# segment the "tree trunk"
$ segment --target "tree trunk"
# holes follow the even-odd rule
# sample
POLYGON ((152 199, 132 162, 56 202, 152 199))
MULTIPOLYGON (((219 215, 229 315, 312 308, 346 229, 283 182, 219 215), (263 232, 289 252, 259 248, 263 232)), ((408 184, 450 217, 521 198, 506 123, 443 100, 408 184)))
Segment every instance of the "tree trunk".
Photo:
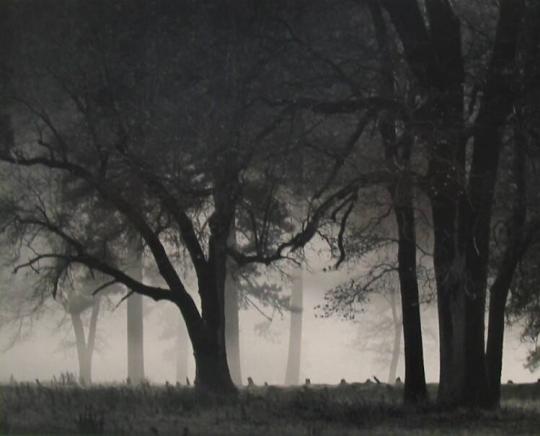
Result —
POLYGON ((394 330, 394 335, 391 361, 389 370, 388 383, 390 384, 394 384, 396 380, 397 373, 397 369, 401 352, 401 340, 403 332, 402 322, 398 315, 398 311, 395 292, 393 289, 390 296, 391 300, 390 301, 392 314, 392 318, 394 330))
MULTIPOLYGON (((133 293, 127 300, 127 376, 131 384, 139 384, 144 381, 145 376, 144 369, 144 338, 143 315, 143 298, 141 294, 133 293)), ((129 267, 129 273, 135 280, 142 281, 142 247, 139 240, 131 247, 133 251, 128 255, 131 261, 129 267)))
POLYGON ((529 145, 531 126, 534 121, 531 111, 535 104, 534 93, 530 93, 530 89, 534 86, 535 76, 535 68, 539 52, 540 32, 540 3, 532 2, 528 5, 524 21, 524 28, 522 34, 522 69, 520 84, 520 93, 516 107, 513 127, 514 135, 514 145, 513 176, 516 187, 512 215, 509 220, 510 235, 497 276, 490 290, 489 320, 486 356, 486 362, 491 403, 491 407, 498 407, 500 402, 501 377, 505 321, 504 317, 507 297, 517 265, 526 250, 528 241, 524 230, 527 214, 527 176, 526 153, 529 145))
POLYGON ((195 384, 198 389, 220 394, 228 394, 237 392, 229 371, 225 347, 223 343, 216 341, 216 333, 207 332, 202 334, 200 338, 196 339, 194 344, 194 354, 196 366, 196 373, 195 384))
POLYGON ((457 217, 456 210, 450 202, 445 204, 436 197, 432 199, 432 211, 434 224, 434 266, 437 289, 437 299, 439 330, 439 359, 440 367, 438 401, 447 405, 459 403, 464 385, 463 360, 466 356, 460 351, 464 348, 461 342, 465 334, 464 307, 464 300, 459 288, 460 284, 459 278, 464 272, 464 265, 457 253, 455 229, 457 217))
POLYGON ((489 405, 494 408, 499 407, 500 399, 501 376, 505 320, 505 316, 506 302, 515 267, 515 265, 508 265, 508 268, 504 267, 505 271, 500 273, 492 287, 490 294, 489 315, 488 334, 486 356, 486 362, 489 392, 489 405))
POLYGON ((185 323, 183 319, 179 319, 176 338, 176 381, 182 384, 186 382, 186 378, 188 377, 188 362, 190 345, 189 344, 189 339, 186 328, 185 323))
MULTIPOLYGON (((527 140, 526 136, 527 126, 524 122, 522 111, 517 111, 514 132, 513 178, 516 186, 513 209, 508 224, 510 232, 501 263, 498 270, 497 275, 490 289, 488 334, 486 356, 487 375, 490 394, 489 398, 491 407, 498 407, 500 402, 500 392, 505 319, 506 302, 516 267, 526 248, 524 230, 527 214, 527 171, 526 160, 527 140)), ((537 13, 540 19, 540 7, 537 13)))
POLYGON ((290 303, 290 325, 289 346, 285 380, 286 385, 298 385, 300 381, 301 347, 302 339, 303 298, 303 273, 300 267, 295 272, 292 281, 292 287, 290 303))
POLYGON ((75 335, 79 368, 79 380, 81 385, 86 386, 90 385, 92 381, 92 361, 95 344, 95 339, 97 326, 97 322, 99 311, 100 301, 98 297, 96 297, 93 304, 88 333, 88 338, 85 337, 84 326, 82 321, 81 312, 71 313, 71 319, 75 335))
MULTIPOLYGON (((231 376, 235 384, 241 386, 242 382, 241 368, 240 349, 239 309, 239 298, 238 285, 235 277, 236 263, 228 256, 227 265, 227 272, 225 282, 225 330, 227 355, 231 376)), ((232 246, 236 245, 236 227, 233 225, 230 232, 229 243, 232 246)))
POLYGON ((140 384, 144 379, 144 360, 143 337, 143 302, 141 294, 133 293, 127 300, 127 329, 128 377, 131 383, 136 384, 140 384))
POLYGON ((434 262, 437 285, 440 331, 441 363, 439 395, 440 402, 460 406, 484 406, 487 394, 487 380, 485 368, 484 333, 486 273, 489 256, 489 243, 491 212, 501 141, 502 128, 511 108, 513 99, 512 86, 516 43, 522 16, 524 2, 520 0, 501 0, 496 35, 481 104, 475 123, 472 157, 467 181, 465 161, 465 145, 463 139, 463 100, 464 68, 460 22, 450 2, 427 1, 423 11, 416 0, 386 1, 381 2, 387 11, 401 40, 407 61, 425 94, 427 102, 423 110, 425 118, 417 135, 431 145, 428 176, 435 236, 434 262), (442 58, 436 53, 445 53, 442 58))
POLYGON ((199 288, 202 310, 202 318, 193 323, 184 315, 193 347, 196 366, 196 377, 195 382, 198 389, 224 394, 234 394, 238 392, 232 380, 228 366, 226 345, 225 284, 227 276, 228 256, 230 233, 234 223, 235 209, 235 177, 228 173, 231 169, 231 165, 217 167, 214 194, 214 212, 209 220, 210 234, 208 246, 208 259, 205 274, 198 275, 199 288))
POLYGON ((203 317, 198 323, 187 323, 189 333, 193 347, 196 367, 195 385, 198 389, 220 394, 233 394, 238 391, 231 377, 228 364, 225 337, 225 317, 224 302, 226 267, 226 243, 218 249, 218 242, 212 238, 210 250, 214 259, 213 269, 209 269, 209 274, 205 279, 205 287, 201 288, 201 292, 206 296, 203 305, 203 317), (218 256, 217 250, 222 253, 218 256))
POLYGON ((71 316, 72 323, 75 335, 79 368, 79 381, 81 385, 88 386, 91 382, 91 357, 88 352, 86 345, 86 341, 85 337, 84 328, 80 313, 72 313, 71 316))
POLYGON ((390 384, 394 384, 396 380, 397 376, 397 369, 399 361, 401 351, 401 347, 402 327, 401 323, 394 324, 394 335, 392 352, 392 356, 389 370, 388 383, 390 384))
MULTIPOLYGON (((193 349, 195 361, 195 387, 200 390, 221 394, 236 394, 237 390, 230 375, 227 359, 224 333, 225 329, 223 305, 209 304, 209 300, 205 300, 203 306, 204 317, 199 317, 194 306, 186 307, 180 302, 176 302, 182 314, 193 349)), ((222 282, 221 291, 217 289, 205 288, 200 291, 205 295, 211 295, 215 298, 221 292, 223 302, 224 287, 222 282)), ((208 286, 216 282, 210 273, 205 279, 208 286)))
MULTIPOLYGON (((405 378, 404 401, 410 403, 416 403, 426 400, 427 396, 424 367, 419 295, 416 273, 416 235, 412 185, 408 172, 413 138, 409 133, 404 133, 399 142, 396 133, 396 123, 395 116, 389 112, 381 113, 379 128, 383 140, 385 157, 389 168, 396 176, 396 181, 391 184, 388 189, 394 205, 394 210, 398 231, 398 270, 400 285, 405 359, 405 378)), ((388 33, 380 4, 371 0, 368 4, 374 23, 377 41, 380 51, 381 64, 384 70, 379 87, 381 95, 390 99, 395 98, 393 61, 389 45, 388 33)))
MULTIPOLYGON (((414 211, 410 194, 402 193, 400 201, 395 207, 395 211, 399 234, 398 245, 398 270, 401 292, 405 363, 405 381, 404 398, 405 402, 414 403, 425 401, 427 397, 424 366, 419 294, 416 272, 416 244, 414 211)), ((411 190, 410 186, 406 180, 401 189, 411 190)))

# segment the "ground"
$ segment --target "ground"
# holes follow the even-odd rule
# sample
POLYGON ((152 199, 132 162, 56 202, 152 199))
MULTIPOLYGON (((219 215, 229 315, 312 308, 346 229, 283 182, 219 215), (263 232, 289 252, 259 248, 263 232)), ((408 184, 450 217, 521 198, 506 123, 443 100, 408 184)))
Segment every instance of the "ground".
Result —
MULTIPOLYGON (((540 434, 540 385, 508 385, 503 387, 502 409, 491 412, 469 411, 449 412, 427 404, 420 408, 407 408, 401 405, 402 387, 383 385, 350 384, 338 386, 325 386, 313 385, 295 388, 263 387, 251 387, 242 389, 238 397, 225 399, 199 393, 189 387, 143 385, 138 387, 124 385, 80 387, 74 383, 16 383, 0 386, 0 434, 55 435, 59 434, 172 435, 190 436, 201 435, 278 436, 301 435, 313 436, 394 435, 522 435, 540 434)), ((436 386, 430 386, 430 394, 434 397, 436 386)))

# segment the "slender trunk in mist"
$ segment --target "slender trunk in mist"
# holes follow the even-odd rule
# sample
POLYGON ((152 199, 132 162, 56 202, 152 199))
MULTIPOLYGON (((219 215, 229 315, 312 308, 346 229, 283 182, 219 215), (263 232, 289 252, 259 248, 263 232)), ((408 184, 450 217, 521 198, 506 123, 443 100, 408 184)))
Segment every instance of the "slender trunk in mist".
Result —
POLYGON ((303 273, 300 267, 295 272, 292 281, 292 287, 290 303, 290 327, 289 346, 285 380, 285 385, 294 385, 299 384, 300 378, 301 349, 302 337, 303 300, 303 273))
MULTIPOLYGON (((237 385, 242 385, 240 352, 239 309, 239 300, 238 285, 235 276, 236 263, 228 256, 227 263, 227 270, 225 282, 225 329, 227 356, 230 372, 233 382, 237 385)), ((236 245, 236 232, 234 224, 230 230, 229 243, 232 247, 236 245)))
POLYGON ((92 307, 92 311, 88 331, 88 336, 86 337, 82 320, 82 312, 70 313, 76 341, 77 352, 79 367, 79 381, 81 385, 86 386, 92 383, 92 359, 95 346, 95 340, 100 301, 96 298, 92 307))
MULTIPOLYGON (((143 341, 144 337, 143 320, 143 299, 141 294, 133 293, 127 300, 127 376, 130 382, 134 384, 139 384, 143 381, 145 376, 144 369, 144 350, 143 341)), ((138 242, 130 253, 131 263, 129 267, 129 273, 135 280, 142 281, 142 248, 138 242)))
POLYGON ((390 298, 391 298, 390 302, 391 306, 394 336, 393 341, 392 354, 390 366, 389 370, 388 383, 391 384, 395 383, 397 374, 397 369, 401 352, 402 324, 401 318, 398 315, 398 310, 396 298, 395 291, 392 291, 390 298))
POLYGON ((394 326, 394 335, 392 352, 392 356, 389 370, 388 383, 391 384, 395 383, 397 376, 397 369, 399 361, 400 355, 401 342, 402 332, 402 327, 400 322, 394 326))
POLYGON ((186 329, 184 319, 179 319, 177 331, 175 349, 176 347, 176 381, 180 383, 185 383, 188 376, 188 363, 190 346, 188 334, 186 329))
POLYGON ((79 368, 79 381, 81 385, 86 386, 91 383, 91 374, 90 357, 86 346, 86 342, 82 318, 80 313, 72 313, 71 318, 76 340, 77 352, 79 368))

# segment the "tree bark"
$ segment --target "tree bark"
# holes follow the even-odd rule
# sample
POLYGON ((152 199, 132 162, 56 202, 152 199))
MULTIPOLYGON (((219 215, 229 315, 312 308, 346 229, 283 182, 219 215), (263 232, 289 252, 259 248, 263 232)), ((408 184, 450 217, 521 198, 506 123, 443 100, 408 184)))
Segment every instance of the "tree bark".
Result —
POLYGON ((285 381, 285 385, 298 385, 300 381, 301 351, 302 337, 303 303, 303 273, 300 267, 295 272, 292 281, 292 286, 290 304, 290 320, 289 345, 285 381))

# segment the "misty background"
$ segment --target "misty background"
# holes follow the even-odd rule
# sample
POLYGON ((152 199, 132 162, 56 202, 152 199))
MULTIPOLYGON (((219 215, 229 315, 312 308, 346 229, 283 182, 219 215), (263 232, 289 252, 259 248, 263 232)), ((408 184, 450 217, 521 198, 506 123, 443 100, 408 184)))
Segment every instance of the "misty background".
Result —
MULTIPOLYGON (((363 268, 351 266, 330 272, 331 263, 313 248, 306 250, 307 268, 303 268, 304 301, 300 374, 300 382, 309 377, 312 383, 337 384, 343 377, 348 382, 363 382, 374 375, 383 381, 387 381, 391 357, 392 332, 386 331, 374 336, 372 331, 387 309, 381 296, 374 293, 369 295, 367 302, 360 304, 354 320, 345 320, 338 315, 325 317, 319 305, 323 305, 325 293, 363 268)), ((48 380, 65 372, 78 373, 77 355, 72 327, 59 303, 51 302, 46 313, 33 320, 31 330, 26 326, 21 336, 11 348, 1 351, 0 382, 8 382, 12 376, 18 381, 48 380)), ((257 307, 245 307, 240 310, 240 352, 243 384, 247 384, 247 377, 252 377, 255 383, 284 384, 289 342, 290 312, 283 308, 282 313, 256 303, 257 307)), ((163 333, 178 325, 178 312, 166 302, 156 302, 144 297, 144 365, 146 378, 153 383, 176 382, 176 359, 175 338, 163 333)), ((123 295, 110 296, 110 306, 101 311, 97 329, 97 347, 93 357, 92 380, 97 383, 126 382, 127 365, 126 301, 115 307, 123 295)), ((520 340, 520 325, 508 326, 505 338, 502 382, 525 383, 535 381, 538 375, 523 367, 531 345, 520 340)), ((436 383, 439 377, 438 334, 435 302, 422 304, 422 313, 426 375, 427 382, 436 383)), ((281 286, 284 296, 290 295, 291 282, 269 275, 269 279, 281 286)), ((187 357, 188 377, 193 382, 195 370, 191 347, 187 357)), ((16 332, 12 329, 3 331, 0 335, 3 347, 11 341, 16 332)), ((402 341, 397 375, 403 380, 402 341)), ((19 273, 21 282, 25 277, 19 273)))

